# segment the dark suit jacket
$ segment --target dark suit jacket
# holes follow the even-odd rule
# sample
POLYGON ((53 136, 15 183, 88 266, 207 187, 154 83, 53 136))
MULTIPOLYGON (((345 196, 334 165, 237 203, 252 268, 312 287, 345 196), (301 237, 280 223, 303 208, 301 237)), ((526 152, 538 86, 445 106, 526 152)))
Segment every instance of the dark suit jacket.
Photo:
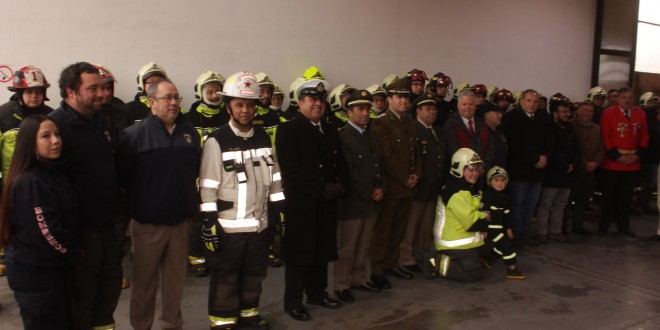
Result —
POLYGON ((285 261, 291 264, 300 266, 320 264, 337 259, 336 235, 337 201, 322 201, 320 197, 325 185, 329 183, 338 183, 345 187, 347 186, 346 173, 337 130, 321 120, 323 135, 305 117, 298 113, 296 119, 281 124, 278 128, 275 144, 283 181, 282 183, 286 200, 284 210, 286 220, 285 231, 282 240, 282 255, 285 261))
POLYGON ((345 194, 339 201, 339 220, 346 219, 353 219, 365 217, 375 210, 376 203, 371 198, 376 187, 383 188, 384 182, 384 174, 382 160, 382 154, 379 143, 371 131, 366 131, 362 134, 348 123, 339 131, 339 135, 341 142, 341 146, 349 177, 348 188, 345 194))
POLYGON ((416 120, 418 140, 422 163, 422 173, 421 178, 417 185, 417 190, 414 200, 426 202, 436 200, 439 195, 441 187, 443 183, 446 170, 446 166, 448 162, 446 153, 447 147, 445 135, 442 129, 436 125, 432 127, 437 137, 437 140, 424 124, 416 120))
POLYGON ((417 138, 416 126, 412 118, 406 115, 402 115, 400 119, 390 110, 389 110, 371 122, 371 130, 378 139, 383 153, 386 179, 388 186, 385 194, 385 198, 404 198, 414 196, 415 189, 407 188, 406 184, 410 175, 415 174, 421 177, 421 161, 417 138))
POLYGON ((535 114, 534 120, 531 120, 519 106, 504 116, 502 125, 504 130, 508 145, 508 152, 507 156, 508 164, 508 172, 510 180, 515 181, 541 181, 545 173, 545 169, 538 169, 534 167, 541 155, 548 155, 552 149, 552 137, 548 120, 547 115, 535 114))

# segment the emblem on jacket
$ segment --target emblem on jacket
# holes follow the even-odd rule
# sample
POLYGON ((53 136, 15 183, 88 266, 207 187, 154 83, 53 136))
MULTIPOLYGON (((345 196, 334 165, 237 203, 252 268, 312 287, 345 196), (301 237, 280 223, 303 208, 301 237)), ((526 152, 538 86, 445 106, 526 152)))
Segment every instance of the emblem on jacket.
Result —
POLYGON ((192 144, 192 137, 189 133, 185 133, 184 135, 183 133, 183 138, 186 143, 191 144, 192 144))

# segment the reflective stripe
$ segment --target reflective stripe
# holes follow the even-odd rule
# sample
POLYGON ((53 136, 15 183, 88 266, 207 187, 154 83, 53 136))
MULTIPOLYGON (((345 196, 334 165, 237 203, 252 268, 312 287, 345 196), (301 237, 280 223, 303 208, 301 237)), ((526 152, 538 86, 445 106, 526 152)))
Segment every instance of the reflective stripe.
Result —
POLYGON ((202 212, 217 212, 217 204, 214 202, 209 202, 207 203, 202 203, 200 208, 202 212))
POLYGON ((448 276, 447 275, 448 270, 450 261, 450 257, 443 254, 442 256, 441 254, 440 270, 440 274, 444 277, 448 276))
POLYGON ((507 260, 515 258, 517 254, 515 252, 511 254, 512 255, 506 256, 501 257, 505 260, 507 260))
POLYGON ((90 329, 94 330, 113 330, 115 328, 115 324, 114 323, 112 324, 100 326, 95 326, 90 329))
POLYGON ((279 192, 270 195, 270 201, 275 202, 280 201, 285 199, 283 192, 279 192))
POLYGON ((188 258, 190 264, 192 265, 196 265, 203 264, 205 263, 205 259, 200 257, 190 256, 188 258))
POLYGON ((449 247, 455 247, 465 245, 472 243, 478 242, 482 240, 482 237, 480 232, 475 232, 474 236, 466 238, 455 240, 441 240, 443 239, 438 240, 439 243, 444 246, 449 247))
POLYGON ((225 232, 231 233, 244 232, 253 232, 257 231, 260 225, 260 221, 251 217, 250 219, 240 219, 232 220, 222 219, 218 219, 218 221, 223 228, 225 232))
POLYGON ((491 206, 490 209, 493 210, 498 210, 502 208, 498 208, 495 206, 491 206))
POLYGON ((504 235, 503 233, 499 233, 493 240, 493 242, 498 242, 504 235))
POLYGON ((242 171, 237 173, 237 178, 239 182, 245 182, 247 181, 247 177, 245 172, 242 171))
POLYGON ((200 182, 200 187, 207 188, 212 188, 217 189, 220 184, 220 182, 215 180, 209 179, 201 179, 200 182))
POLYGON ((272 180, 273 182, 278 181, 282 180, 281 179, 281 175, 280 172, 276 172, 276 173, 272 175, 272 180))
POLYGON ((501 229, 504 227, 501 225, 488 225, 488 228, 497 229, 501 229))
POLYGON ((235 158, 235 152, 233 151, 222 152, 222 159, 223 161, 230 160, 234 160, 235 158))
POLYGON ((250 309, 242 310, 240 312, 240 317, 243 318, 252 317, 260 315, 258 308, 254 308, 250 309))
POLYGON ((503 254, 501 251, 494 247, 493 250, 495 252, 499 255, 502 256, 503 254))
POLYGON ((509 214, 510 212, 510 210, 508 209, 504 211, 504 214, 509 214))
POLYGON ((232 324, 236 324, 236 323, 238 319, 237 317, 221 318, 222 317, 209 316, 209 321, 210 319, 211 326, 219 326, 232 324))
POLYGON ((241 182, 241 173, 244 178, 242 183, 239 183, 238 188, 238 193, 236 206, 237 208, 236 216, 237 220, 240 219, 244 219, 246 214, 247 194, 247 184, 246 180, 245 173, 241 172, 239 174, 238 172, 239 182, 241 182))

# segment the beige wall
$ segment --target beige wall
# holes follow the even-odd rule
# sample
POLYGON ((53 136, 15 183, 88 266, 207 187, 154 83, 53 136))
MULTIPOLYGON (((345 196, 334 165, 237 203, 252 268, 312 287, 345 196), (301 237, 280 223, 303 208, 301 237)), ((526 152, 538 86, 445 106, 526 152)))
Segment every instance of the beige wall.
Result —
MULTIPOLYGON (((29 63, 42 68, 53 87, 49 90, 50 105, 56 106, 59 101, 57 79, 62 68, 73 62, 82 60, 107 65, 117 77, 116 95, 128 102, 136 92, 136 72, 144 63, 154 61, 164 66, 184 97, 184 107, 194 102, 193 87, 197 75, 207 70, 219 71, 226 77, 240 70, 265 71, 284 89, 311 64, 320 67, 331 84, 348 83, 359 88, 380 82, 390 73, 401 75, 413 68, 423 69, 430 75, 440 70, 451 76, 455 82, 483 83, 515 90, 532 87, 547 95, 560 91, 571 98, 580 99, 586 96, 590 79, 595 9, 595 0, 499 0, 495 1, 385 0, 262 0, 240 1, 211 0, 172 1, 134 0, 90 1, 60 0, 34 0, 30 1, 5 1, 2 7, 3 25, 0 36, 4 43, 0 64, 17 69, 29 63)), ((5 84, 0 87, 0 101, 10 96, 5 84)))

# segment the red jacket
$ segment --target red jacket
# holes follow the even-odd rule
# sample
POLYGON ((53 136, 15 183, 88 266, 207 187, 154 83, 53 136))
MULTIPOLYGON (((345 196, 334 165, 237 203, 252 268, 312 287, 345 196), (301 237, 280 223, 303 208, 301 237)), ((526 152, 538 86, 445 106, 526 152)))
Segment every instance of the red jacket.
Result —
POLYGON ((607 157, 603 161, 602 167, 607 170, 624 171, 636 171, 640 169, 640 161, 627 165, 616 160, 623 154, 629 153, 640 155, 642 151, 648 147, 649 140, 649 136, 645 113, 641 109, 634 107, 630 109, 630 119, 627 118, 619 106, 614 106, 606 109, 601 113, 600 126, 607 157))

